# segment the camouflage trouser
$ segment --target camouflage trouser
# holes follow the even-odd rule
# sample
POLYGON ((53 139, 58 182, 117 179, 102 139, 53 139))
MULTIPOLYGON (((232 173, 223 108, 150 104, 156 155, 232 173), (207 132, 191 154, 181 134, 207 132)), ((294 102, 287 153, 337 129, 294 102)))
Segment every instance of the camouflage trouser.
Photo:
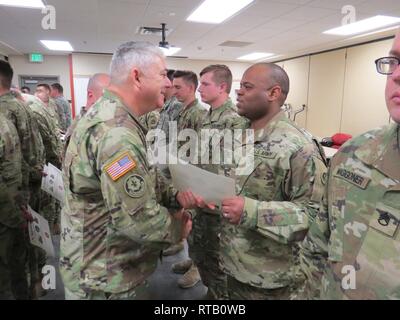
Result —
POLYGON ((30 186, 30 197, 29 204, 31 208, 35 211, 39 213, 40 208, 41 190, 41 185, 39 182, 38 184, 34 184, 30 186))
POLYGON ((199 212, 194 218, 193 223, 192 232, 188 240, 189 246, 189 255, 192 259, 198 268, 203 284, 208 287, 208 296, 213 299, 222 300, 228 299, 227 288, 227 279, 226 275, 221 269, 219 265, 220 255, 220 241, 219 237, 220 231, 220 216, 199 212))
POLYGON ((27 271, 28 263, 28 250, 29 240, 28 231, 16 228, 17 229, 13 229, 13 235, 10 260, 11 276, 12 289, 14 296, 17 300, 26 300, 30 298, 30 295, 28 287, 28 275, 27 271))
POLYGON ((64 288, 65 292, 65 299, 68 300, 148 300, 150 296, 149 295, 149 288, 148 283, 146 280, 143 284, 139 285, 132 289, 125 292, 117 293, 109 293, 102 291, 96 291, 84 292, 83 290, 75 291, 71 291, 66 287, 64 288))
POLYGON ((238 281, 234 278, 230 276, 227 276, 228 289, 229 299, 232 300, 288 300, 290 296, 290 291, 289 287, 285 287, 274 289, 267 289, 255 287, 238 281))
POLYGON ((40 208, 38 213, 46 219, 49 222, 50 228, 56 220, 57 218, 56 200, 51 196, 47 193, 43 191, 41 191, 41 193, 40 208))
POLYGON ((11 282, 11 275, 9 261, 13 238, 13 230, 0 223, 0 300, 10 300, 15 298, 12 293, 11 282))
POLYGON ((171 239, 172 245, 179 243, 181 241, 182 229, 182 222, 183 221, 172 218, 174 219, 171 219, 171 227, 170 225, 171 233, 171 239))

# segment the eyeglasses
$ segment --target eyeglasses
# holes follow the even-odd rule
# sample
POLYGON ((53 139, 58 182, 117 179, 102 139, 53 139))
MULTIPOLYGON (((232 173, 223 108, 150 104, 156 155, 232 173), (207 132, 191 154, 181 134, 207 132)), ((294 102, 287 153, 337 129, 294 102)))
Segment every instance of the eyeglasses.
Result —
POLYGON ((379 73, 385 75, 389 75, 393 74, 395 70, 396 70, 400 63, 400 59, 396 57, 384 57, 377 59, 375 62, 378 74, 379 73))

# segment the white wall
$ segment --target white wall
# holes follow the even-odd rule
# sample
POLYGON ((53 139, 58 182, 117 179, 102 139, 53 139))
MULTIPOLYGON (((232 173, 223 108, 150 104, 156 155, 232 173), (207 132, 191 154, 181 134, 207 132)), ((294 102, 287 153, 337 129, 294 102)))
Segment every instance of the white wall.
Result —
MULTIPOLYGON (((291 83, 291 89, 295 89, 295 96, 301 98, 298 102, 305 100, 308 107, 305 127, 303 122, 297 121, 299 125, 303 126, 315 136, 324 137, 331 136, 337 132, 344 132, 355 136, 369 130, 389 123, 389 115, 386 107, 384 93, 386 77, 377 73, 374 62, 379 57, 387 56, 394 39, 389 39, 343 49, 336 50, 291 60, 278 62, 288 73, 291 83), (308 98, 302 91, 308 87, 308 98)), ((289 93, 287 101, 292 104, 293 94, 289 93)))
MULTIPOLYGON (((233 83, 230 96, 235 103, 236 99, 235 89, 239 87, 240 80, 244 72, 251 64, 247 63, 219 61, 199 60, 167 58, 167 67, 171 69, 190 70, 198 74, 205 67, 211 64, 224 64, 228 66, 232 72, 233 78, 233 83)), ((89 77, 96 73, 108 73, 111 60, 111 55, 102 54, 73 54, 74 79, 78 77, 79 78, 89 77)), ((75 88, 75 91, 80 90, 86 90, 86 88, 75 88)))
POLYGON ((60 80, 60 84, 64 87, 64 95, 67 99, 71 99, 71 94, 69 72, 68 56, 52 56, 44 55, 44 63, 30 63, 28 55, 23 55, 13 56, 9 56, 9 61, 14 70, 13 84, 18 85, 19 83, 19 75, 29 75, 54 76, 58 76, 60 80))

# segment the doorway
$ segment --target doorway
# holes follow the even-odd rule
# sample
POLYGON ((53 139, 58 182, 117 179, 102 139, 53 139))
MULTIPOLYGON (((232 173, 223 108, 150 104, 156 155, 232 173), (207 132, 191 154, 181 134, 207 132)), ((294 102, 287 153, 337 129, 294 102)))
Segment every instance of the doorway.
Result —
POLYGON ((54 83, 59 83, 59 76, 40 76, 20 75, 19 78, 19 84, 20 88, 24 87, 25 86, 30 88, 30 89, 31 94, 34 94, 37 85, 41 83, 48 84, 49 86, 54 83))

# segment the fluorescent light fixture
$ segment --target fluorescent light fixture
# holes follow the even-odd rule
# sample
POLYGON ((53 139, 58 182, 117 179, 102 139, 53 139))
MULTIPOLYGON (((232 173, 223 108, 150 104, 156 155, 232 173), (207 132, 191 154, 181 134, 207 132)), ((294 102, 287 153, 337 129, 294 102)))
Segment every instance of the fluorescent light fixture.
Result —
POLYGON ((40 41, 46 48, 50 50, 61 51, 74 51, 74 50, 71 45, 68 41, 60 41, 44 40, 40 40, 40 41))
POLYGON ((378 15, 373 17, 358 21, 354 23, 343 25, 343 26, 331 29, 322 33, 327 34, 345 36, 357 34, 368 31, 388 26, 396 23, 400 23, 400 18, 396 17, 378 15))
POLYGON ((272 53, 268 53, 257 52, 249 54, 240 57, 236 59, 241 60, 252 61, 270 57, 274 56, 274 54, 272 53))
POLYGON ((197 22, 204 23, 217 24, 222 22, 236 13, 254 1, 255 0, 205 0, 187 19, 187 21, 197 22))
POLYGON ((181 50, 181 48, 176 47, 172 47, 168 48, 160 47, 160 48, 163 52, 165 56, 171 56, 175 54, 181 50))
POLYGON ((360 35, 355 36, 347 39, 344 41, 349 40, 351 40, 368 36, 384 32, 397 29, 400 27, 398 26, 393 26, 395 27, 391 27, 383 29, 382 29, 368 33, 360 35))
POLYGON ((15 7, 36 8, 45 8, 45 6, 42 0, 0 0, 0 5, 10 6, 15 7))

